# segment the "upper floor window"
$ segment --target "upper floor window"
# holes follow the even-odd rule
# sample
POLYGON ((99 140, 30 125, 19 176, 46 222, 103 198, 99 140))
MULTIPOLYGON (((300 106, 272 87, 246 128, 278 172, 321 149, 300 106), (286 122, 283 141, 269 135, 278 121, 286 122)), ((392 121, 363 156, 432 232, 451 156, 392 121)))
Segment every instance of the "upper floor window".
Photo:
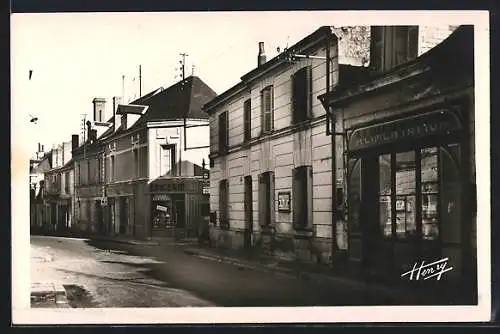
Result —
POLYGON ((218 119, 219 125, 218 123, 219 131, 219 154, 223 154, 227 153, 229 139, 229 135, 228 126, 229 128, 228 119, 228 112, 226 111, 220 114, 218 119))
POLYGON ((292 77, 292 119, 293 123, 297 123, 305 120, 311 118, 312 104, 312 71, 311 66, 306 66, 295 73, 292 77))
POLYGON ((373 26, 371 29, 371 60, 372 68, 376 71, 387 71, 392 68, 414 59, 418 56, 418 26, 373 26))
POLYGON ((115 177, 115 156, 111 156, 110 159, 110 181, 113 181, 115 177))
POLYGON ((251 99, 247 99, 244 103, 243 113, 244 123, 244 142, 246 142, 250 141, 251 137, 251 99))
POLYGON ((274 97, 273 86, 268 86, 261 91, 261 124, 263 133, 268 133, 272 131, 274 127, 274 117, 273 113, 274 105, 273 101, 274 97))
POLYGON ((139 153, 138 149, 134 149, 133 151, 134 159, 134 177, 139 177, 140 173, 139 166, 139 153))
POLYGON ((175 157, 175 145, 173 144, 171 145, 161 145, 160 167, 160 176, 163 176, 169 173, 173 175, 173 168, 175 165, 176 158, 175 157))

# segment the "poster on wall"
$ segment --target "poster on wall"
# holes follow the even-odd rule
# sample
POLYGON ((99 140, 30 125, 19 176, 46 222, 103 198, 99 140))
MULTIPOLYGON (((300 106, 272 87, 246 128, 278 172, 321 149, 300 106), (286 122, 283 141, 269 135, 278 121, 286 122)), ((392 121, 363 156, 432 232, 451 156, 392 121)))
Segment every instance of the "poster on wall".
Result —
POLYGON ((290 192, 279 192, 278 195, 278 211, 283 212, 290 212, 290 192))

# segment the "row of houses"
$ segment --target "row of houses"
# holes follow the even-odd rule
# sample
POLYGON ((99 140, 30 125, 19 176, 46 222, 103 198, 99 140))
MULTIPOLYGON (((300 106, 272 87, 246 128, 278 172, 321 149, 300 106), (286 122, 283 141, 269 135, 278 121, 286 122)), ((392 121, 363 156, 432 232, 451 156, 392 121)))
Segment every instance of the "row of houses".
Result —
MULTIPOLYGON (((454 269, 447 277, 460 281, 473 281, 476 265, 474 118, 474 75, 473 28, 468 26, 394 26, 339 27, 323 26, 268 61, 263 43, 259 43, 256 68, 241 76, 241 81, 218 96, 197 77, 192 76, 165 90, 157 90, 125 106, 114 99, 112 117, 105 122, 103 99, 94 99, 94 122, 88 123, 88 136, 83 142, 73 135, 71 161, 59 167, 58 173, 68 173, 67 164, 72 164, 74 191, 71 205, 59 203, 73 208, 72 226, 107 235, 127 234, 141 239, 164 235, 170 223, 183 232, 195 234, 201 221, 211 220, 210 238, 215 247, 256 249, 275 257, 334 266, 346 264, 376 273, 400 273, 412 268, 416 261, 446 258, 454 269), (191 149, 185 146, 190 126, 200 142, 191 149), (204 157, 208 158, 210 166, 197 166, 204 157)), ((66 208, 49 217, 68 217, 66 208)))
POLYGON ((430 263, 445 257, 453 270, 446 278, 457 281, 475 282, 476 254, 474 123, 474 43, 472 26, 383 26, 338 28, 323 26, 268 62, 261 51, 256 68, 243 75, 240 82, 205 105, 204 109, 210 119, 210 209, 216 212, 215 244, 230 248, 258 248, 263 252, 282 259, 338 266, 346 264, 372 274, 398 277, 423 260, 430 263))
POLYGON ((74 233, 96 234, 110 236, 118 235, 145 239, 170 235, 175 232, 188 236, 198 236, 200 229, 208 227, 209 209, 209 191, 208 170, 205 165, 209 152, 208 136, 209 132, 207 115, 202 112, 202 106, 216 96, 215 92, 196 76, 192 76, 165 89, 160 88, 143 96, 129 104, 121 104, 121 97, 113 97, 112 115, 106 115, 106 99, 94 98, 92 119, 86 122, 83 136, 73 135, 71 141, 63 144, 61 148, 54 148, 37 162, 31 175, 44 174, 44 179, 37 192, 33 192, 33 204, 32 227, 49 231, 70 231, 74 233), (57 159, 59 152, 64 156, 60 164, 57 159))

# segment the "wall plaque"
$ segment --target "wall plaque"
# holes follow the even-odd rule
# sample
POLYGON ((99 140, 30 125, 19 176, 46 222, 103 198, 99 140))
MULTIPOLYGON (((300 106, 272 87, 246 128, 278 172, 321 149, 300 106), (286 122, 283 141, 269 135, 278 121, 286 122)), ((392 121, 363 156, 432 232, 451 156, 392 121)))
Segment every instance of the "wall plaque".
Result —
POLYGON ((278 195, 278 211, 281 212, 290 212, 290 196, 291 198, 290 192, 279 192, 278 195))
POLYGON ((364 149, 380 145, 394 143, 402 141, 415 140, 426 137, 439 135, 439 136, 452 134, 461 130, 462 126, 457 116, 451 110, 441 109, 435 111, 411 117, 360 128, 354 130, 349 137, 349 151, 364 149))

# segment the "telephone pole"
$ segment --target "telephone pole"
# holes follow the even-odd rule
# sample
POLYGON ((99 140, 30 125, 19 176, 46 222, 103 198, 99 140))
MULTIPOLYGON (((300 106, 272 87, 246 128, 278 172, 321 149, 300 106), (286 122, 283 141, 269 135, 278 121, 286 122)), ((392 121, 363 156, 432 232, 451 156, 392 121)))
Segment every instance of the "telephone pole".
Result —
POLYGON ((181 53, 179 54, 182 58, 181 62, 180 60, 181 66, 182 76, 182 80, 186 79, 185 78, 185 60, 187 56, 190 56, 186 53, 181 53))
POLYGON ((142 95, 142 78, 141 69, 141 65, 139 65, 139 99, 142 95))

